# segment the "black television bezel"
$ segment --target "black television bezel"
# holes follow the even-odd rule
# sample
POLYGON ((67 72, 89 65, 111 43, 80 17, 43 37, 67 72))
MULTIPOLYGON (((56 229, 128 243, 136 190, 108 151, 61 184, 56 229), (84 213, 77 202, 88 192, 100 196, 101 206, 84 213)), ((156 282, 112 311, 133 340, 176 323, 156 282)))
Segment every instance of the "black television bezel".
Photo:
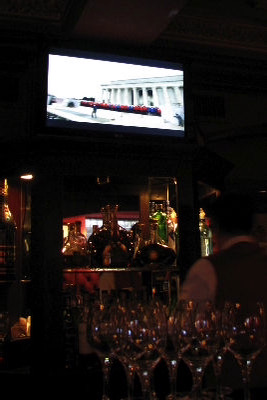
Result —
POLYGON ((162 140, 173 143, 185 142, 187 139, 187 123, 188 125, 187 110, 186 77, 187 73, 186 64, 181 61, 175 61, 156 56, 146 56, 133 54, 129 55, 122 52, 110 52, 103 50, 98 51, 65 46, 52 46, 47 49, 46 56, 46 75, 44 93, 45 102, 44 107, 45 112, 43 126, 45 136, 53 136, 71 138, 86 138, 92 140, 101 140, 124 139, 147 142, 161 142, 162 140), (49 63, 49 54, 53 54, 72 57, 89 58, 142 65, 176 69, 183 70, 184 96, 184 129, 180 131, 182 135, 178 135, 176 130, 172 132, 171 130, 165 129, 139 127, 107 124, 98 124, 78 123, 70 121, 51 123, 47 118, 48 73, 49 63))

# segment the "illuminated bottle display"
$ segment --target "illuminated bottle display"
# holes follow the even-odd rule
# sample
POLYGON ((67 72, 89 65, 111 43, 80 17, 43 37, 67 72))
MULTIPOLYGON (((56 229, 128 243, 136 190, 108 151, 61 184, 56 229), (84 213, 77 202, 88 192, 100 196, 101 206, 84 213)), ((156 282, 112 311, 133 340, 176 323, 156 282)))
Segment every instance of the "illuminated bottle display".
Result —
POLYGON ((178 219, 176 211, 170 206, 169 201, 164 200, 160 203, 156 203, 155 201, 150 201, 150 213, 149 218, 152 227, 155 220, 157 223, 158 237, 158 241, 164 244, 173 249, 177 252, 178 248, 178 219))
POLYGON ((200 236, 201 252, 201 256, 207 256, 211 254, 212 254, 212 235, 211 230, 207 224, 205 217, 205 213, 203 209, 201 207, 199 214, 199 224, 200 236))
POLYGON ((85 236, 81 232, 81 221, 77 221, 74 223, 69 224, 69 229, 68 236, 62 250, 63 258, 64 262, 64 266, 69 267, 81 267, 89 265, 89 254, 87 240, 85 236))
POLYGON ((13 279, 15 278, 15 267, 16 245, 16 226, 15 222, 8 205, 8 185, 6 179, 0 179, 0 280, 13 279))
POLYGON ((168 239, 167 222, 167 214, 163 208, 163 204, 158 204, 157 203, 155 212, 153 213, 151 217, 152 219, 157 221, 158 225, 158 234, 161 240, 166 244, 168 243, 168 239))

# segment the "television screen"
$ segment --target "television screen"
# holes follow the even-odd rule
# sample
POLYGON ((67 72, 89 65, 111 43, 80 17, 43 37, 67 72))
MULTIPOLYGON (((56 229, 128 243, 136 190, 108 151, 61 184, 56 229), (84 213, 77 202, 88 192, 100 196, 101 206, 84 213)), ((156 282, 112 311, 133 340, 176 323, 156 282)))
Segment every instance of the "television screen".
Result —
POLYGON ((47 93, 47 126, 72 129, 82 129, 91 132, 100 130, 107 133, 112 132, 119 132, 127 134, 156 135, 162 135, 180 137, 184 137, 185 128, 184 107, 184 73, 182 65, 165 62, 122 57, 89 53, 76 53, 68 51, 56 50, 50 52, 48 60, 47 93))

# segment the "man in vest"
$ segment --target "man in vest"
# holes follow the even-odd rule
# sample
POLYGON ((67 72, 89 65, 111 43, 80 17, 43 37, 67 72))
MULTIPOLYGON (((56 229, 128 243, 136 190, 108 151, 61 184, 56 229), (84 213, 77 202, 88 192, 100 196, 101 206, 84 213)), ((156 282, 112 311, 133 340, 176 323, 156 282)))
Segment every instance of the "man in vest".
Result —
MULTIPOLYGON (((253 204, 250 197, 235 193, 229 193, 218 197, 207 212, 211 224, 213 243, 213 254, 197 260, 189 270, 181 289, 180 299, 189 299, 197 301, 209 300, 215 303, 217 309, 222 309, 226 301, 240 303, 247 308, 259 301, 263 303, 267 315, 267 248, 260 245, 252 235, 253 219, 253 204)), ((265 348, 256 360, 252 374, 252 386, 267 386, 267 352, 265 348)), ((239 377, 234 376, 234 364, 229 368, 225 368, 233 387, 238 381, 239 377)))

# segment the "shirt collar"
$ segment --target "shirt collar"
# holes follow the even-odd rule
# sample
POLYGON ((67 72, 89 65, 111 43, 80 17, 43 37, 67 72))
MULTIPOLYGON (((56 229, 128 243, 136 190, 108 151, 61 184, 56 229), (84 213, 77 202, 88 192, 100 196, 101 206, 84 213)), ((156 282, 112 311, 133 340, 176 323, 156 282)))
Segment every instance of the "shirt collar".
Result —
POLYGON ((256 242, 254 238, 252 236, 246 235, 241 235, 229 239, 225 241, 226 242, 222 245, 221 250, 226 249, 238 243, 243 242, 255 243, 256 242))

